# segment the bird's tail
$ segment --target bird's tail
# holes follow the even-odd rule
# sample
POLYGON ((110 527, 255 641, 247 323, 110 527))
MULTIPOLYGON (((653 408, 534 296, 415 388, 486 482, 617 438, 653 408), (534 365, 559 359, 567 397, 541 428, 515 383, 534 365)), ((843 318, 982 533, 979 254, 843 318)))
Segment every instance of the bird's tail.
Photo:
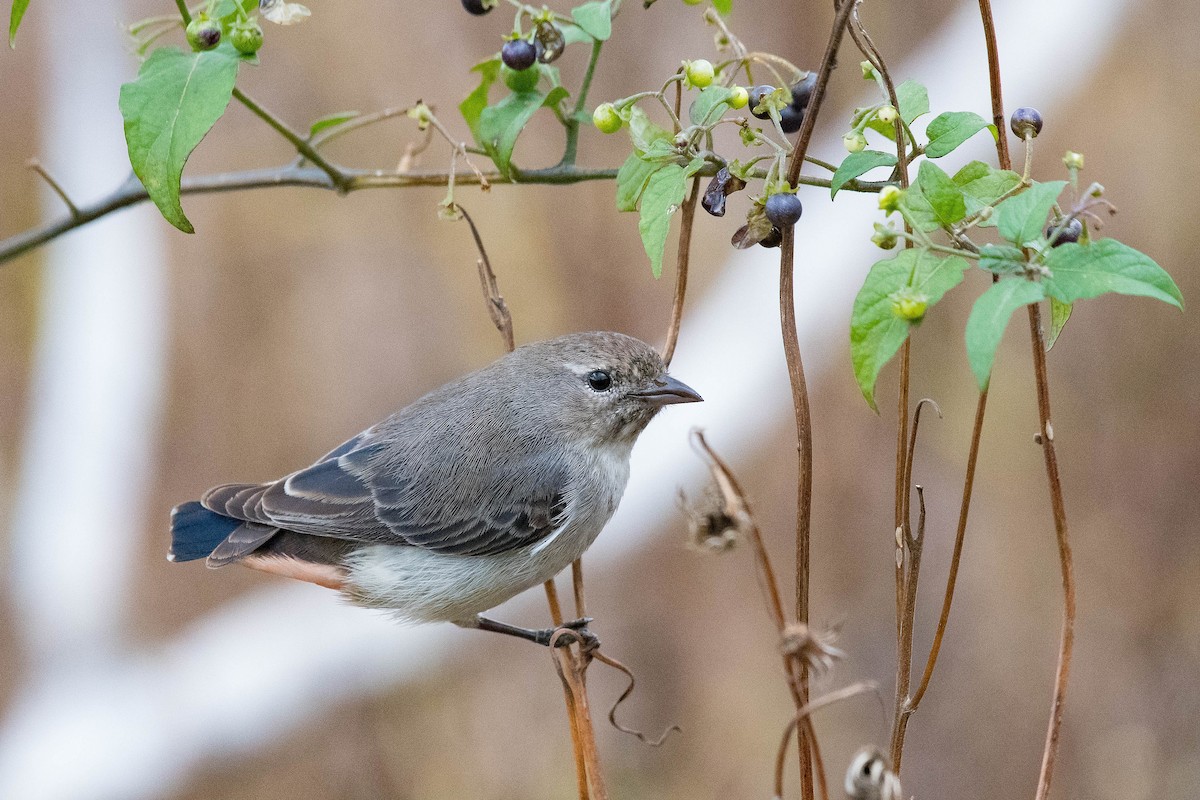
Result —
POLYGON ((171 545, 168 555, 168 561, 179 562, 207 558, 219 544, 227 538, 243 522, 213 512, 205 508, 199 502, 191 501, 180 505, 173 509, 171 516, 171 545))

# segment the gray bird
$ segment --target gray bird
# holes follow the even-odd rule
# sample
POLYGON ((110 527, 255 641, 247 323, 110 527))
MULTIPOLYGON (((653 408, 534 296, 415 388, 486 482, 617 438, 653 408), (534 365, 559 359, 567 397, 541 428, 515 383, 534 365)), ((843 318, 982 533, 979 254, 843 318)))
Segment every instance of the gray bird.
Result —
POLYGON ((631 449, 639 434, 664 405, 701 401, 697 392, 668 375, 659 352, 640 340, 617 333, 593 331, 524 346, 481 369, 437 389, 326 454, 313 465, 268 484, 223 484, 172 510, 170 561, 204 559, 212 569, 232 563, 333 588, 357 605, 385 609, 410 622, 447 621, 548 643, 552 631, 523 629, 483 617, 481 613, 556 575, 589 547, 616 510, 628 480, 631 449))

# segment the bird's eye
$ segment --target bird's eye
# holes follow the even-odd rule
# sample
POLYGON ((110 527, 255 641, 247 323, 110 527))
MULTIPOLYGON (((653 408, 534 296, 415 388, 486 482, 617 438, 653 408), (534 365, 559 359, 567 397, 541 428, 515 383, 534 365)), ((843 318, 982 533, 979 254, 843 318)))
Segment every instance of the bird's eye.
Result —
POLYGON ((597 392, 603 392, 610 388, 612 381, 610 373, 603 370, 596 370, 589 373, 586 377, 587 382, 592 389, 597 392))

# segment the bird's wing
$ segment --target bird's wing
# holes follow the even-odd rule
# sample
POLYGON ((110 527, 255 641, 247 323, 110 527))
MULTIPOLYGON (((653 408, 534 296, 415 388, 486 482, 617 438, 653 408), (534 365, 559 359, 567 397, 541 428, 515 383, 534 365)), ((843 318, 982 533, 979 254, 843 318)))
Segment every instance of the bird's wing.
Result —
POLYGON ((440 553, 467 555, 495 554, 533 544, 554 532, 566 507, 567 470, 545 463, 510 465, 502 476, 479 476, 466 467, 434 473, 423 458, 414 462, 386 461, 384 445, 367 432, 342 445, 312 466, 253 491, 244 489, 225 506, 233 516, 301 533, 375 543, 412 545, 440 553), (500 491, 487 491, 488 485, 498 486, 500 491))

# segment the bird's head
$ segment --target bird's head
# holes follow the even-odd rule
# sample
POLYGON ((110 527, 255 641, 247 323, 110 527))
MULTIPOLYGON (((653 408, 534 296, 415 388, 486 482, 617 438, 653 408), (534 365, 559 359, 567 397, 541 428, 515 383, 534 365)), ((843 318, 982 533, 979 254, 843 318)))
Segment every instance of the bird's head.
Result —
POLYGON ((523 347, 518 352, 526 363, 525 369, 543 389, 555 396, 555 422, 589 440, 599 443, 632 443, 658 411, 667 405, 702 401, 700 395, 693 389, 667 374, 663 359, 655 349, 636 338, 613 332, 592 332, 569 335, 523 347))

